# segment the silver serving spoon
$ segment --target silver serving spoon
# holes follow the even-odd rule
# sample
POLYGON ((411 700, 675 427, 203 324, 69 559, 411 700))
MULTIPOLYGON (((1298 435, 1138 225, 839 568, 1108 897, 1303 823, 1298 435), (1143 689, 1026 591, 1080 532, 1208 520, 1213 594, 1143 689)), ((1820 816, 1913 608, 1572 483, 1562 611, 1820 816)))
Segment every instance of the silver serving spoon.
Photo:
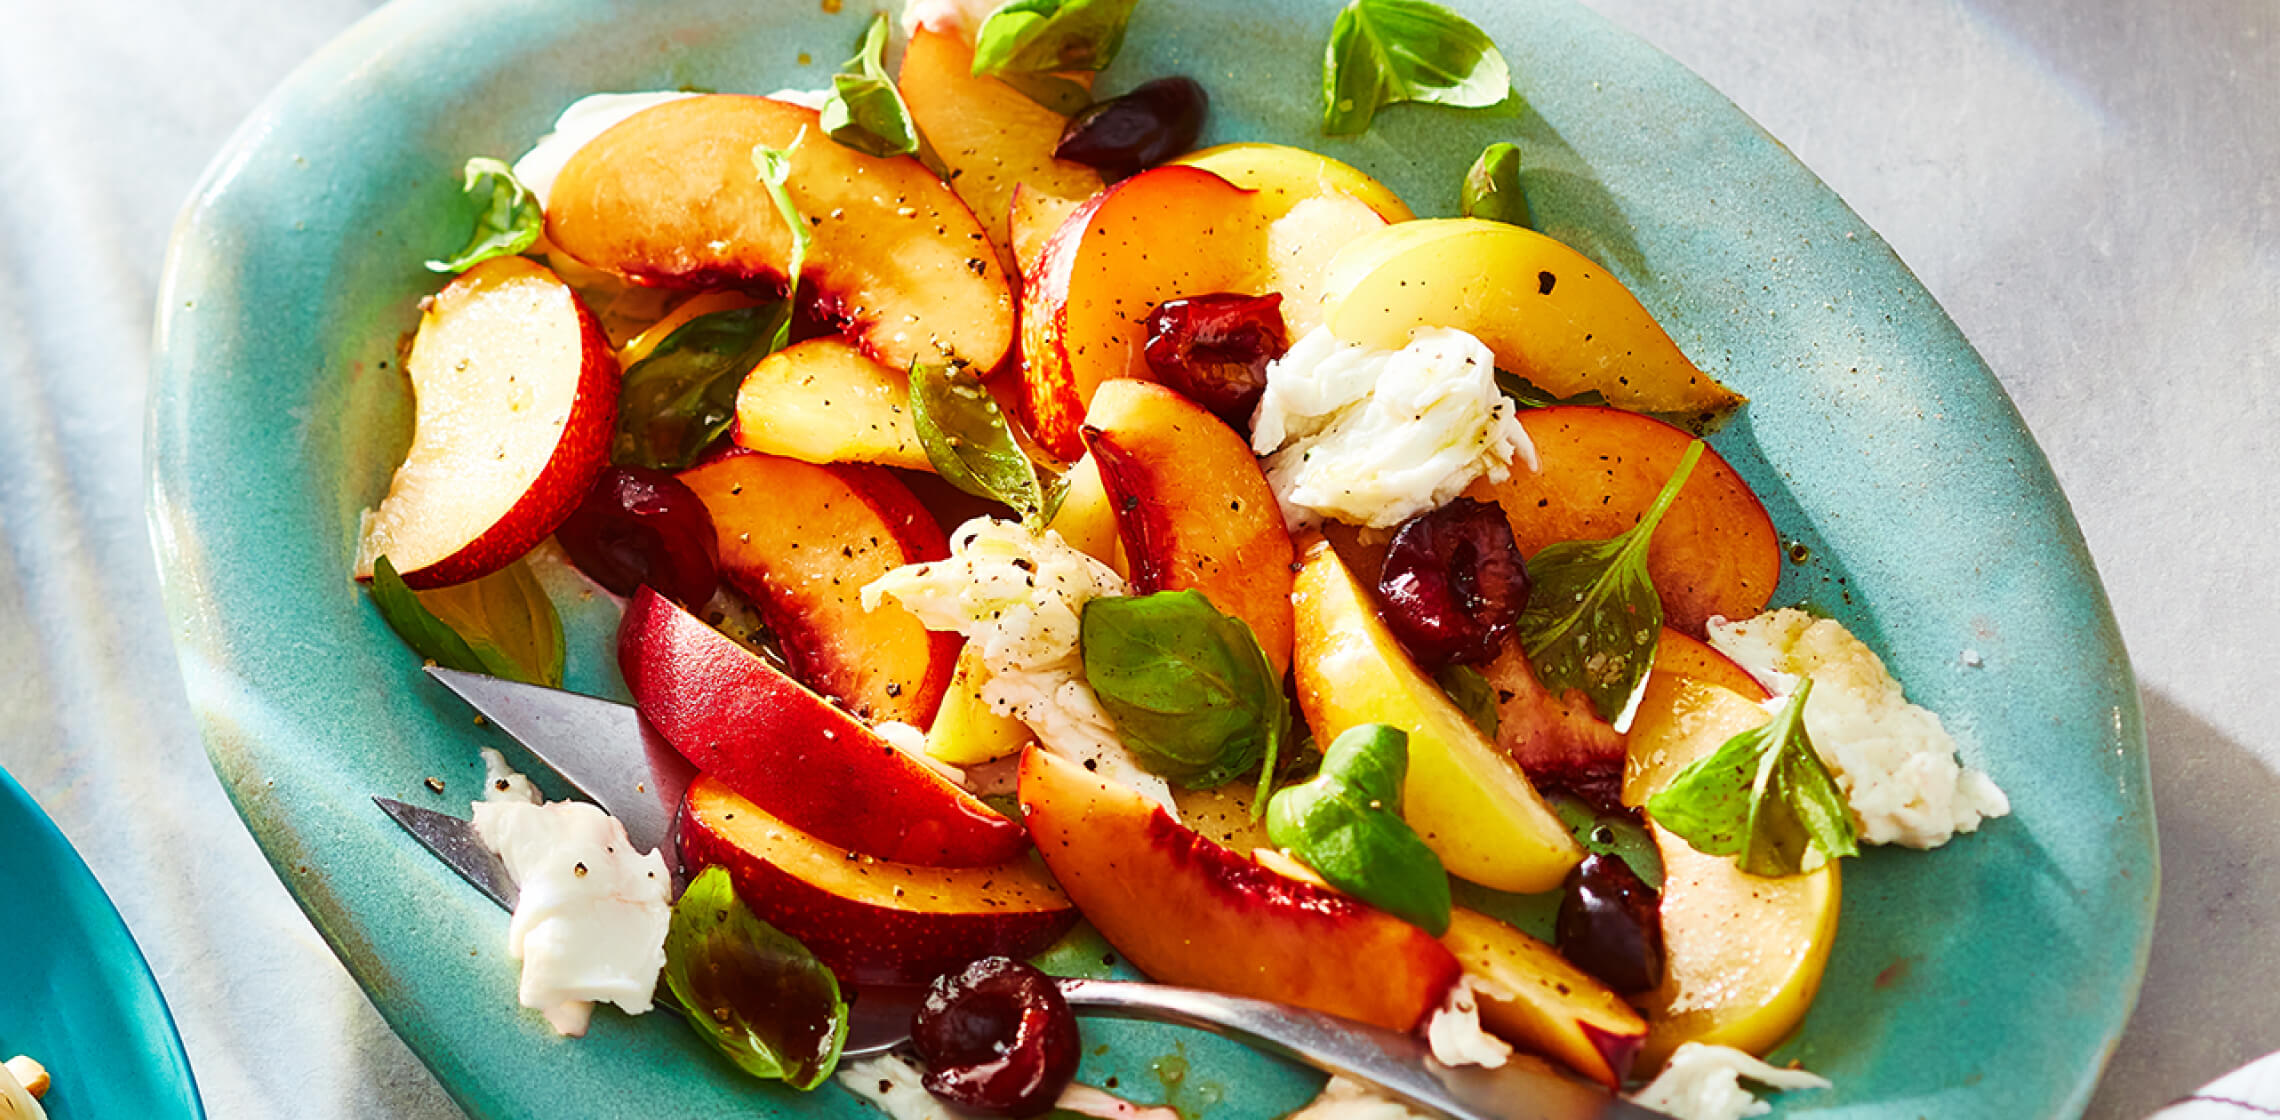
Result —
MULTIPOLYGON (((1537 1059, 1515 1053, 1501 1068, 1445 1066, 1432 1058, 1426 1043, 1412 1036, 1289 1005, 1149 983, 1060 978, 1056 982, 1070 1006, 1079 1016, 1165 1023, 1209 1031, 1330 1074, 1352 1079, 1419 1108, 1463 1120, 1669 1120, 1665 1115, 1622 1100, 1599 1087, 1568 1078, 1537 1059)), ((925 992, 917 988, 874 987, 859 991, 850 1005, 850 1027, 842 1057, 854 1059, 887 1053, 910 1042, 912 1016, 925 992)))

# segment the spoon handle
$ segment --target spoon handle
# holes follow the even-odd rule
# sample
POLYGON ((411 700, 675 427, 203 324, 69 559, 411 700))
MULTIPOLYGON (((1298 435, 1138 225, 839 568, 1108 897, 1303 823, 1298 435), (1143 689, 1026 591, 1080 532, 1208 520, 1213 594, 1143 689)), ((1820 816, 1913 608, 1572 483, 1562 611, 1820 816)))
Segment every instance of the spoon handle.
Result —
POLYGON ((1515 1055, 1499 1068, 1450 1067, 1433 1060, 1427 1045, 1413 1036, 1287 1005, 1196 990, 1133 982, 1067 979, 1058 982, 1071 1007, 1081 1016, 1167 1023, 1213 1032, 1328 1073, 1358 1081, 1416 1106, 1460 1120, 1653 1120, 1664 1115, 1629 1103, 1597 1087, 1572 1080, 1523 1055, 1515 1055))

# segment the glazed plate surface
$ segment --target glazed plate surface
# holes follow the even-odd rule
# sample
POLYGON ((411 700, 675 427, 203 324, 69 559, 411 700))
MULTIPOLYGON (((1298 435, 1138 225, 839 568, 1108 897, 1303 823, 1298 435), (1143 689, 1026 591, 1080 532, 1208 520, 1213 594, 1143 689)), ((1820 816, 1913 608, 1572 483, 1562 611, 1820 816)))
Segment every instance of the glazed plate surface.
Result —
MULTIPOLYGON (((2076 1115, 2135 999, 2154 911, 2158 867, 2136 690, 2109 608, 2064 496, 1998 383, 1931 297, 1869 228, 1772 138, 1685 69, 1568 0, 1458 0, 1507 52, 1518 96, 1499 114, 1397 106, 1355 141, 1320 136, 1316 90, 1334 0, 1146 0, 1105 90, 1176 71, 1200 78, 1215 98, 1206 142, 1262 138, 1314 147, 1384 179, 1425 216, 1453 214, 1460 175, 1487 141, 1518 140, 1538 226, 1599 260, 1628 283, 1692 358, 1753 401, 1713 442, 1756 487, 1795 553, 1775 602, 1810 604, 1860 633, 2012 796, 2015 813, 1933 855, 1876 850, 1847 868, 1843 927, 1820 999, 1797 1037, 1775 1054, 1833 1078, 1836 1091, 1788 1097, 1784 1113, 1852 1120, 2076 1115)), ((152 524, 186 683, 217 771, 279 874, 379 1008, 470 1112, 480 1116, 705 1115, 862 1116, 866 1107, 835 1088, 804 1097, 746 1083, 671 1020, 600 1014, 585 1041, 561 1041, 516 1004, 502 916, 372 807, 376 793, 463 814, 481 776, 475 750, 498 739, 432 685, 347 577, 359 510, 378 500, 409 436, 409 398, 394 353, 438 279, 420 264, 458 247, 471 220, 455 177, 469 155, 518 155, 570 100, 591 92, 691 87, 750 92, 821 86, 859 34, 868 6, 743 0, 397 0, 307 62, 238 133, 185 209, 166 270, 151 425, 152 524)), ((1308 1098, 1316 1080, 1229 1044, 1169 1029, 1093 1024, 1083 1077, 1219 1117, 1275 1116, 1308 1098)), ((606 645, 615 608, 564 572, 549 577, 572 633, 570 685, 623 697, 606 645)))

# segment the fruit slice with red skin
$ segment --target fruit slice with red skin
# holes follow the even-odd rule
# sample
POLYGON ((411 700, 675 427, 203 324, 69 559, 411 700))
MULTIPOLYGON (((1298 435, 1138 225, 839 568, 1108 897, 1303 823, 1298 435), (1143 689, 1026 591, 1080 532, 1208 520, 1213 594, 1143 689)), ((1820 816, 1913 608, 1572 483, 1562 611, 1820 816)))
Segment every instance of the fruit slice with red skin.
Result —
POLYGON ((1659 636, 1653 674, 1684 678, 1732 691, 1754 701, 1768 700, 1772 695, 1762 684, 1737 662, 1705 642, 1665 627, 1659 636))
MULTIPOLYGON (((1541 463, 1538 470, 1513 469, 1503 483, 1480 479, 1465 494, 1502 505, 1523 554, 1530 556, 1554 542, 1610 538, 1634 526, 1672 475, 1692 438, 1686 431, 1653 418, 1605 407, 1562 406, 1522 411, 1520 418, 1541 463)), ((1760 613, 1780 576, 1782 549, 1771 519, 1748 485, 1714 450, 1707 450, 1655 531, 1646 562, 1665 610, 1666 625, 1699 636, 1710 617, 1744 618, 1760 613)))
POLYGON ((788 824, 832 845, 897 862, 931 866, 987 866, 1018 858, 1028 845, 1021 829, 739 644, 648 588, 641 589, 629 604, 617 638, 619 666, 641 715, 688 761, 788 824))
POLYGON ((1053 153, 1069 120, 1001 81, 972 73, 973 50, 957 36, 922 27, 909 39, 897 82, 918 128, 951 173, 950 184, 987 231, 1001 235, 1007 230, 1014 192, 1021 188, 1075 201, 1090 197, 1104 185, 1098 172, 1081 164, 1055 159, 1053 153))
POLYGON ((1402 1031, 1412 1030, 1443 1003, 1460 970, 1454 955, 1425 931, 1334 891, 1280 874, 1196 835, 1139 794, 1034 747, 1022 756, 1020 787, 1023 813, 1045 863, 1081 911, 1126 958, 1157 981, 1289 1003, 1402 1031))
POLYGON ((794 676, 870 721, 898 720, 923 728, 930 723, 953 673, 960 640, 954 634, 930 631, 902 606, 889 601, 867 611, 860 600, 861 588, 895 567, 945 558, 949 547, 940 525, 896 477, 881 467, 858 464, 816 464, 751 452, 729 452, 678 475, 706 505, 717 532, 720 576, 758 606, 781 643, 794 676))
POLYGON ((1216 416, 1173 390, 1150 382, 1126 380, 1106 383, 1096 395, 1083 433, 1114 510, 1133 585, 1141 593, 1188 589, 1201 590, 1217 609, 1245 621, 1261 644, 1278 679, 1289 669, 1294 626, 1291 596, 1295 550, 1274 496, 1246 441, 1216 416))
POLYGON ((1085 204, 1091 197, 1063 197, 1022 184, 1017 185, 1010 199, 1005 237, 1024 284, 1032 283, 1046 242, 1074 212, 1085 204))
POLYGON ((1551 946, 1493 918, 1460 907, 1452 910, 1450 927, 1441 940, 1456 955, 1467 975, 1483 982, 1476 990, 1482 1025, 1508 1041, 1552 1057, 1609 1088, 1619 1090, 1647 1032, 1646 1021, 1617 994, 1561 957, 1551 946))
POLYGON ((911 470, 931 471, 908 405, 908 372, 879 364, 843 338, 818 338, 797 343, 766 357, 745 376, 738 390, 733 438, 739 447, 814 463, 870 463, 911 470))
POLYGON ((1023 856, 986 866, 933 867, 880 859, 802 831, 733 791, 725 781, 707 774, 691 784, 678 821, 677 842, 684 865, 691 873, 715 865, 727 867, 740 897, 766 921, 802 942, 845 983, 923 983, 968 961, 991 955, 1026 957, 1043 950, 1077 921, 1077 910, 1034 862, 1023 856))
POLYGON ((364 519, 354 568, 358 579, 370 579, 374 559, 385 554, 409 587, 430 588, 472 580, 505 567, 537 545, 580 505, 607 460, 619 386, 619 367, 607 337, 573 290, 543 266, 522 257, 500 257, 467 270, 426 303, 406 364, 415 399, 415 436, 383 502, 364 519))
POLYGON ((1021 318, 1023 378, 1032 430, 1043 449, 1067 462, 1083 453, 1078 431, 1095 391, 1105 382, 1123 378, 1152 379, 1144 355, 1148 316, 1162 302, 1185 296, 1234 290, 1254 294, 1264 250, 1265 221, 1252 203, 1253 194, 1198 168, 1170 166, 1144 172, 1094 195, 1048 238, 1022 292, 1021 318))
POLYGON ((915 157, 874 158, 828 140, 814 110, 756 96, 713 94, 663 103, 634 115, 588 143, 570 158, 550 190, 546 216, 547 240, 579 261, 646 284, 677 288, 784 287, 793 238, 753 163, 754 148, 791 150, 787 192, 812 232, 800 289, 819 309, 848 325, 847 335, 884 364, 904 369, 914 360, 961 360, 986 371, 998 365, 1012 341, 1013 307, 1009 284, 979 222, 956 195, 915 157))

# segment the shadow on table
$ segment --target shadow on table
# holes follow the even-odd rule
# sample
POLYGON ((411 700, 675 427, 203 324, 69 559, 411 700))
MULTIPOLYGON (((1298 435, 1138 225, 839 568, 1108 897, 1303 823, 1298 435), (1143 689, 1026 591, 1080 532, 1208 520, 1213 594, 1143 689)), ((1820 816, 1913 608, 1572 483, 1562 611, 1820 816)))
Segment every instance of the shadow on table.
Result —
POLYGON ((2280 834, 2280 779, 2249 745, 2233 741, 2162 694, 2148 690, 2143 696, 2164 879, 2150 963, 2140 1002, 2085 1115, 2090 1120, 2136 1120, 2225 1072, 2280 1047, 2280 1001, 2274 1000, 2271 979, 2280 967, 2280 834))

